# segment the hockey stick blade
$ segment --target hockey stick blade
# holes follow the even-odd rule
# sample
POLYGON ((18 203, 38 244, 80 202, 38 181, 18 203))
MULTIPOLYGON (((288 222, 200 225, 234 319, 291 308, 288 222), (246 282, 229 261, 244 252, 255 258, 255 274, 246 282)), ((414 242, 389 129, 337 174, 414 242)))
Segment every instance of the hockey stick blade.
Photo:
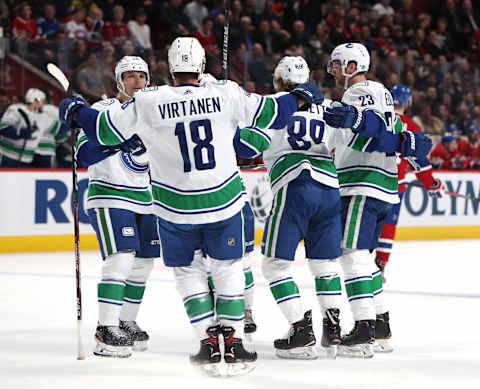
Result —
MULTIPOLYGON (((445 190, 443 193, 454 197, 463 198, 467 200, 471 200, 473 201, 480 202, 480 198, 468 195, 466 195, 458 193, 445 190)), ((413 182, 407 182, 406 185, 420 188, 424 189, 424 185, 420 184, 413 182)))
POLYGON ((62 70, 52 63, 48 63, 47 66, 47 71, 61 84, 65 91, 66 92, 68 91, 70 84, 68 80, 62 70))

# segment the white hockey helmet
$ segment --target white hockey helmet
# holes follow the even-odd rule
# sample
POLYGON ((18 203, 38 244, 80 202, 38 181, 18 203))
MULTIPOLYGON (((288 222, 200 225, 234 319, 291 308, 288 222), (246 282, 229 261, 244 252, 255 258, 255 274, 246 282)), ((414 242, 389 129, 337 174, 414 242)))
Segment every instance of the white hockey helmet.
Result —
POLYGON ((204 49, 196 38, 186 37, 177 37, 172 43, 168 53, 168 59, 170 71, 172 74, 177 73, 196 73, 200 75, 203 73, 206 60, 204 49))
POLYGON ((122 78, 123 73, 130 71, 135 71, 144 72, 146 76, 147 81, 145 86, 148 86, 150 82, 150 78, 148 66, 146 62, 140 57, 136 56, 123 56, 117 64, 115 68, 115 78, 118 84, 120 84, 121 88, 117 87, 120 93, 122 93, 128 97, 132 97, 126 93, 124 84, 122 78))
POLYGON ((345 78, 345 88, 348 83, 348 79, 359 73, 368 71, 370 64, 370 56, 366 47, 359 43, 347 43, 339 45, 332 51, 328 65, 327 70, 328 73, 332 74, 333 66, 334 61, 339 61, 341 66, 342 74, 345 78), (355 62, 357 66, 356 71, 351 74, 347 74, 346 71, 347 67, 350 62, 355 62))
POLYGON ((37 100, 40 102, 45 101, 46 97, 45 93, 42 91, 36 88, 32 88, 28 89, 25 95, 25 103, 30 104, 37 100))
POLYGON ((277 92, 279 88, 278 80, 280 80, 285 84, 301 84, 306 82, 309 80, 310 72, 308 65, 304 58, 300 56, 284 56, 280 61, 276 67, 274 71, 273 80, 274 87, 277 92))

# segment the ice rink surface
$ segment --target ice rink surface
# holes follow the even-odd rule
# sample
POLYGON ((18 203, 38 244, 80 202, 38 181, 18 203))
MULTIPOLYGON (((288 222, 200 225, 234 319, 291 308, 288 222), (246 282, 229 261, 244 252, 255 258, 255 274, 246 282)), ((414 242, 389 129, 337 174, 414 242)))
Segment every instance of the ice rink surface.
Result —
MULTIPOLYGON (((97 316, 96 287, 100 272, 101 261, 97 252, 81 252, 84 315, 83 336, 88 358, 83 361, 76 361, 76 330, 74 260, 72 253, 15 254, 0 255, 0 389, 42 388, 55 389, 134 388, 138 389, 185 388, 293 388, 297 389, 310 388, 436 388, 480 388, 480 284, 478 277, 480 266, 480 240, 460 241, 402 242, 396 244, 388 268, 385 288, 390 305, 391 321, 395 351, 391 354, 376 355, 372 360, 347 359, 302 361, 278 360, 274 354, 272 341, 287 332, 288 326, 275 303, 260 272, 261 255, 256 251, 252 260, 256 286, 254 313, 258 326, 253 345, 260 356, 256 369, 247 376, 231 378, 211 378, 203 376, 188 363, 188 354, 199 348, 174 284, 172 272, 158 261, 148 285, 138 319, 139 324, 149 332, 151 339, 148 352, 137 353, 127 359, 97 358, 92 354, 97 316)), ((312 308, 317 339, 321 338, 321 318, 315 295, 313 280, 306 267, 302 248, 298 252, 293 271, 307 309, 312 308)), ((342 327, 348 331, 352 322, 346 305, 342 315, 342 327)))

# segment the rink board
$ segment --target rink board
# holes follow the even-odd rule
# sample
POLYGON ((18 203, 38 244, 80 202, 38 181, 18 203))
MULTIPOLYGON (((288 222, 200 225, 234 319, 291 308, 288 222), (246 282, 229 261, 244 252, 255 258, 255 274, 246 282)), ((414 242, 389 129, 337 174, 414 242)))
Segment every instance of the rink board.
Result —
MULTIPOLYGON (((2 206, 0 222, 0 252, 68 251, 73 249, 72 185, 71 173, 66 169, 32 170, 0 169, 0 199, 2 206)), ((397 235, 399 240, 469 239, 480 238, 480 203, 455 197, 447 196, 438 199, 429 197, 423 189, 411 186, 407 188, 401 211, 397 235)), ((257 216, 255 242, 260 243, 264 225, 263 216, 267 214, 273 196, 269 188, 268 179, 264 170, 242 172, 248 195, 257 216)), ((449 191, 480 197, 480 174, 462 170, 461 172, 440 172, 436 173, 444 182, 449 191)), ((79 199, 79 216, 81 236, 81 250, 97 249, 99 247, 85 211, 85 203, 88 184, 87 172, 83 170, 78 173, 79 199)))

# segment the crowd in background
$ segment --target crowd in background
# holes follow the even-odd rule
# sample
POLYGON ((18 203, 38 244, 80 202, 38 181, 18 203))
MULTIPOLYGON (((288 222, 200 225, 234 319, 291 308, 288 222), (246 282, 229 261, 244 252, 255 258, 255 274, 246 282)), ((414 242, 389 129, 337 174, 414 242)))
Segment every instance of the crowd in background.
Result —
MULTIPOLYGON (((321 86, 326 96, 339 100, 342 93, 326 70, 330 52, 338 44, 351 41, 363 43, 371 53, 371 67, 367 78, 382 82, 388 89, 401 82, 413 90, 413 105, 407 112, 438 144, 431 154, 433 167, 447 169, 480 168, 480 3, 468 0, 231 0, 229 43, 229 78, 241 84, 248 92, 273 93, 272 71, 283 55, 302 55, 309 64, 313 80, 321 86)), ((221 62, 225 16, 222 0, 92 0, 19 2, 12 0, 0 0, 0 21, 6 35, 11 37, 11 50, 43 70, 47 62, 56 62, 74 82, 74 87, 91 102, 116 94, 114 66, 123 55, 141 55, 150 66, 152 86, 170 83, 166 54, 170 43, 177 36, 196 36, 207 52, 207 72, 218 78, 223 78, 221 62)))

